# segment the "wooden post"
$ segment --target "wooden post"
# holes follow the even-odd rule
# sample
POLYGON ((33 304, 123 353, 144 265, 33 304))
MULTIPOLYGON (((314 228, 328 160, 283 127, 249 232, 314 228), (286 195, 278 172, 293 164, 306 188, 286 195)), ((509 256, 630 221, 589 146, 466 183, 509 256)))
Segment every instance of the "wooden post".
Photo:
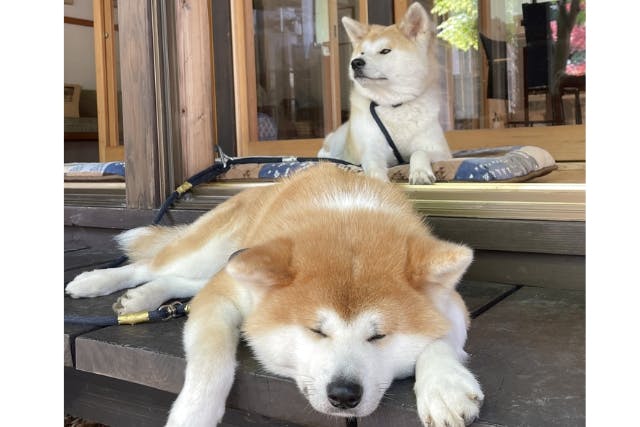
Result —
POLYGON ((398 24, 401 21, 409 6, 409 0, 394 0, 393 5, 394 19, 394 23, 398 24))
MULTIPOLYGON (((486 83, 489 77, 488 71, 488 58, 484 49, 480 48, 482 52, 480 56, 481 70, 481 108, 479 122, 481 128, 491 128, 491 103, 488 97, 487 85, 486 83)), ((491 5, 489 0, 478 0, 478 32, 495 37, 491 32, 491 5)))
POLYGON ((158 170, 157 118, 156 114, 152 32, 150 17, 152 13, 150 0, 128 0, 119 2, 120 53, 124 138, 126 147, 125 158, 127 171, 126 176, 126 195, 128 208, 151 209, 159 206, 160 196, 158 170))
POLYGON ((96 91, 98 118, 99 158, 101 162, 117 160, 123 160, 124 156, 123 147, 119 143, 117 83, 115 65, 115 27, 113 19, 113 0, 93 0, 94 28, 94 40, 96 75, 96 91))
POLYGON ((175 8, 177 48, 180 126, 182 148, 183 170, 186 178, 211 165, 214 160, 214 148, 217 133, 216 129, 214 105, 214 73, 212 63, 213 53, 210 0, 180 0, 175 2, 175 8))
POLYGON ((256 83, 255 78, 256 74, 254 36, 252 13, 252 0, 233 0, 231 4, 230 12, 232 29, 232 53, 234 68, 234 82, 237 148, 239 156, 249 156, 249 146, 251 141, 257 141, 258 136, 257 125, 257 116, 256 83))
POLYGON ((338 30, 337 9, 337 0, 328 0, 328 14, 329 40, 323 48, 322 63, 322 78, 324 131, 326 135, 337 128, 341 123, 340 71, 338 30), (324 52, 327 48, 330 54, 325 57, 324 52))

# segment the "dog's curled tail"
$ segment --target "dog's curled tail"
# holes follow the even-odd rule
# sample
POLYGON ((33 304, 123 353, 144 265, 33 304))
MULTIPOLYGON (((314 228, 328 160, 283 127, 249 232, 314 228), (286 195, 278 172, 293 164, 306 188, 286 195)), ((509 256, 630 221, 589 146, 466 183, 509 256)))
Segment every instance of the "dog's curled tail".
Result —
POLYGON ((152 225, 131 229, 119 234, 115 238, 121 250, 127 255, 131 262, 151 259, 164 247, 172 241, 176 239, 183 230, 185 225, 171 226, 162 226, 152 225))

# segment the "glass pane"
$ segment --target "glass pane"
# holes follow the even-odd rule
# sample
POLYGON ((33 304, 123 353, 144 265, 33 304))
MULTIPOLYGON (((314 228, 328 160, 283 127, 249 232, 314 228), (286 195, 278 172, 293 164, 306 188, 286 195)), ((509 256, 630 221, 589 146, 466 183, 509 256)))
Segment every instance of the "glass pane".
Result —
POLYGON ((434 16, 438 25, 439 60, 442 66, 441 85, 443 95, 441 121, 445 129, 462 129, 573 124, 584 123, 586 98, 585 86, 586 66, 585 28, 586 24, 586 0, 537 2, 518 0, 419 0, 434 16))
MULTIPOLYGON (((340 54, 340 70, 332 69, 331 55, 339 54, 331 51, 330 17, 331 9, 328 0, 253 0, 253 13, 255 39, 256 81, 258 114, 258 141, 275 140, 321 138, 337 124, 332 122, 332 79, 339 75, 341 86, 347 89, 340 94, 342 121, 348 117, 348 64, 351 48, 346 35, 340 24, 338 47, 340 54)), ((357 6, 358 0, 339 0, 337 4, 337 19, 347 15, 357 19, 359 11, 357 6)))
POLYGON ((98 113, 96 87, 96 76, 93 19, 93 5, 91 1, 77 2, 73 4, 65 4, 64 9, 65 22, 64 27, 64 81, 65 85, 64 140, 64 159, 65 163, 78 162, 99 162, 98 137, 98 113))

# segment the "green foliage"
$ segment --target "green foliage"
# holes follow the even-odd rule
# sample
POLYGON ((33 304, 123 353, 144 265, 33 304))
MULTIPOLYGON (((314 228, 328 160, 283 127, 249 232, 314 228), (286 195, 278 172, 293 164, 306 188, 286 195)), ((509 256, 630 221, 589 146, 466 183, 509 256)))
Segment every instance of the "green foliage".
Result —
POLYGON ((437 27, 438 31, 438 37, 446 41, 456 48, 466 51, 471 48, 478 49, 478 13, 477 0, 435 0, 431 13, 434 15, 446 18, 437 27))

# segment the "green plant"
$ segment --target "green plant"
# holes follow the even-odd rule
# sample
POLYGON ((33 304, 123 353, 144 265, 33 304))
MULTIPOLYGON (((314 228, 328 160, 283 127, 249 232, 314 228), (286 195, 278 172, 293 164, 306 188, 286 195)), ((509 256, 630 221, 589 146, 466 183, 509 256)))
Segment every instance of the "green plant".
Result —
POLYGON ((446 18, 436 27, 439 31, 437 36, 460 50, 466 51, 471 48, 478 49, 478 13, 477 0, 435 0, 433 8, 431 10, 432 15, 446 18))

